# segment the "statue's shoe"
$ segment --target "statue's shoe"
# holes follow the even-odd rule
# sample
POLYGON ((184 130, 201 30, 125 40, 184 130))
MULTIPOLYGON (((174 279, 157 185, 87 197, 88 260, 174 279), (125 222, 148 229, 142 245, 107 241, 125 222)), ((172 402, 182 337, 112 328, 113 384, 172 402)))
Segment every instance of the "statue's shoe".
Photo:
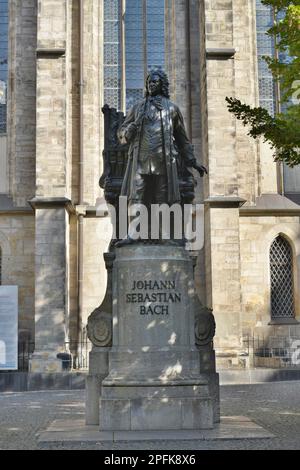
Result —
POLYGON ((125 246, 131 245, 137 242, 137 240, 134 240, 128 236, 124 239, 120 240, 114 244, 114 247, 119 248, 125 246))

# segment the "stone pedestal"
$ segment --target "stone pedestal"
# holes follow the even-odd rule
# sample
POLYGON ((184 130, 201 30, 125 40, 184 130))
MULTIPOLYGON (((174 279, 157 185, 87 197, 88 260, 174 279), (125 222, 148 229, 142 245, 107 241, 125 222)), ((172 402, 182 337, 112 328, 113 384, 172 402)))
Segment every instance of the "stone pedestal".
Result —
MULTIPOLYGON (((112 281, 113 290, 112 295, 112 345, 108 353, 108 374, 100 385, 100 430, 169 430, 210 429, 218 419, 218 397, 216 393, 217 375, 214 368, 213 357, 199 352, 195 339, 196 299, 194 290, 193 263, 187 251, 182 247, 160 245, 156 246, 138 244, 116 249, 116 257, 113 264, 112 281)), ((211 344, 205 348, 212 354, 211 344)))
POLYGON ((103 347, 95 347, 95 345, 89 355, 89 374, 86 379, 86 411, 85 416, 87 425, 99 425, 99 409, 101 389, 101 384, 102 382, 108 374, 108 354, 109 348, 103 347))

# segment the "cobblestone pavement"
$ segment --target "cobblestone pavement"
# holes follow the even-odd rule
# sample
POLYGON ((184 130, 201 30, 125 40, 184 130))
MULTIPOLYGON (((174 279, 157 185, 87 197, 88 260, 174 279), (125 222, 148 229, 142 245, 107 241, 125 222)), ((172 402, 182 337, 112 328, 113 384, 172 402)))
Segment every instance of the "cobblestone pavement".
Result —
MULTIPOLYGON (((187 441, 129 442, 94 444, 43 445, 42 449, 92 449, 121 450, 134 449, 155 450, 238 449, 300 449, 300 382, 279 382, 275 383, 226 386, 221 386, 221 413, 228 416, 237 415, 247 416, 274 434, 276 438, 268 439, 227 440, 221 441, 187 441)), ((48 391, 42 392, 5 393, 0 395, 0 449, 41 449, 37 442, 37 433, 45 429, 54 419, 71 418, 82 418, 84 413, 84 391, 48 391)))

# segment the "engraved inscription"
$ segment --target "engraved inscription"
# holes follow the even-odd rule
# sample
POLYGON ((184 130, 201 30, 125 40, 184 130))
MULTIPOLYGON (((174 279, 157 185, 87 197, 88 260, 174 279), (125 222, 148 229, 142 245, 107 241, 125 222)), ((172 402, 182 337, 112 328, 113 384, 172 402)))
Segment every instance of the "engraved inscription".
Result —
POLYGON ((126 303, 130 303, 137 304, 138 310, 141 315, 168 315, 170 312, 170 305, 181 302, 181 293, 177 291, 176 281, 172 280, 133 280, 132 287, 130 292, 126 293, 126 303))

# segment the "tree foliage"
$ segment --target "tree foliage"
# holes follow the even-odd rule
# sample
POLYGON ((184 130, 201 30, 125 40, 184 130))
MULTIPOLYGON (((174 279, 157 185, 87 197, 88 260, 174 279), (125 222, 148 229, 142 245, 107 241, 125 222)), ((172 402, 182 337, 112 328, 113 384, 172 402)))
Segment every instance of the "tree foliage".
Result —
POLYGON ((277 113, 274 117, 269 114, 267 110, 261 107, 253 108, 243 103, 237 98, 226 98, 229 111, 235 115, 246 126, 250 126, 249 135, 254 138, 263 137, 275 151, 274 159, 286 162, 290 167, 300 163, 300 0, 262 0, 263 5, 273 6, 276 19, 273 27, 268 30, 267 34, 275 39, 278 53, 275 57, 264 57, 273 75, 274 79, 280 83, 281 93, 281 104, 288 103, 285 113, 277 113), (281 52, 290 57, 288 61, 283 61, 281 52))

